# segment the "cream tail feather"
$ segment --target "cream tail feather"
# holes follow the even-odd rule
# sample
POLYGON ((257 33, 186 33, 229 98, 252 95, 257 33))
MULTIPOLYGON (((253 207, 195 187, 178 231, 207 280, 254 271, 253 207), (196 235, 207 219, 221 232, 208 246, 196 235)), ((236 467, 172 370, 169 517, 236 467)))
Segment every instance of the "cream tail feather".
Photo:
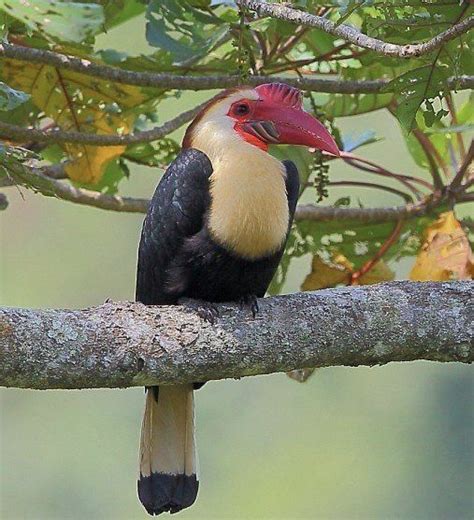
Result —
POLYGON ((140 500, 150 514, 155 515, 165 511, 176 512, 191 505, 195 501, 198 489, 196 451, 195 446, 193 385, 150 387, 147 392, 145 410, 142 426, 140 449, 140 473, 138 483, 138 492, 140 500))

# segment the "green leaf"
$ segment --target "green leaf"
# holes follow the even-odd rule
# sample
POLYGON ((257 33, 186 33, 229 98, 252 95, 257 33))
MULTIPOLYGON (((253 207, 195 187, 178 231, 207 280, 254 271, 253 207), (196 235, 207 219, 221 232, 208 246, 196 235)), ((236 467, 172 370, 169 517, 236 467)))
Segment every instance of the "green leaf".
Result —
POLYGON ((444 82, 449 75, 449 69, 446 67, 437 67, 434 63, 410 71, 392 80, 386 88, 391 90, 392 89, 398 94, 396 116, 403 128, 409 133, 416 126, 416 115, 422 103, 427 99, 437 97, 444 86, 444 82))
POLYGON ((330 96, 328 102, 322 107, 325 113, 330 117, 339 117, 352 116, 374 111, 384 108, 390 104, 394 97, 394 95, 390 93, 385 93, 383 94, 335 94, 330 96))
POLYGON ((347 152, 351 152, 360 147, 380 141, 381 139, 376 136, 375 131, 371 130, 367 130, 357 135, 355 134, 343 135, 342 138, 343 150, 347 152))
POLYGON ((153 0, 148 4, 147 15, 146 38, 150 45, 163 49, 171 53, 175 62, 180 63, 206 55, 217 41, 228 32, 229 26, 219 17, 197 7, 193 7, 192 2, 172 0, 153 0))
POLYGON ((370 3, 366 0, 349 0, 341 7, 340 12, 341 17, 337 20, 336 25, 337 26, 343 23, 355 12, 359 9, 365 5, 363 4, 370 3))
POLYGON ((457 112, 457 120, 459 124, 470 124, 474 123, 474 94, 471 90, 469 97, 466 101, 457 112))
POLYGON ((174 159, 180 150, 180 146, 172 139, 168 138, 164 138, 152 143, 141 143, 129 146, 123 156, 123 158, 135 163, 148 166, 164 168, 174 159))
POLYGON ((0 81, 0 111, 10 111, 16 108, 24 103, 30 99, 30 95, 18 90, 13 89, 6 84, 0 81))
POLYGON ((271 154, 281 161, 286 160, 290 160, 295 163, 299 173, 301 187, 301 191, 303 191, 305 185, 312 171, 311 165, 312 165, 314 159, 314 155, 308 151, 308 149, 301 146, 279 146, 270 146, 271 154))
POLYGON ((25 24, 31 31, 35 31, 62 41, 76 42, 80 43, 101 31, 104 23, 104 14, 102 6, 96 4, 82 3, 76 3, 60 0, 15 0, 0 0, 0 9, 25 24))
POLYGON ((103 6, 105 19, 105 26, 108 30, 129 20, 139 15, 145 11, 146 7, 140 0, 99 0, 95 3, 99 3, 103 6))

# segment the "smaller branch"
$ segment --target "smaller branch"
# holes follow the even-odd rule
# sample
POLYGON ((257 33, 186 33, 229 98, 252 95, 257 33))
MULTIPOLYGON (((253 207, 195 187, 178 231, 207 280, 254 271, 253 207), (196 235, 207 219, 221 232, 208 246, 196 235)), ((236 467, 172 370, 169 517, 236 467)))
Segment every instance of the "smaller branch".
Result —
POLYGON ((354 222, 371 223, 392 222, 402 218, 407 219, 414 218, 428 214, 439 206, 444 202, 441 198, 437 200, 430 198, 414 204, 408 204, 401 206, 373 208, 347 208, 326 206, 318 206, 311 204, 299 205, 296 210, 295 215, 295 221, 340 221, 345 220, 354 222))
MULTIPOLYGON (((368 182, 358 181, 335 181, 333 182, 329 182, 329 186, 357 186, 362 187, 373 188, 385 191, 399 196, 404 199, 404 201, 408 203, 413 202, 413 198, 408 194, 400 190, 387 186, 380 184, 368 182)), ((313 184, 309 182, 308 186, 313 186, 313 184)))
POLYGON ((0 136, 6 139, 18 142, 32 141, 36 142, 57 143, 78 143, 99 146, 109 146, 124 145, 154 141, 162 138, 193 119, 206 104, 207 102, 192 109, 182 113, 162 125, 149 130, 129 134, 119 135, 101 135, 93 133, 77 132, 68 132, 55 128, 47 130, 42 130, 22 127, 0 121, 0 136))
POLYGON ((296 30, 294 35, 290 36, 286 42, 280 46, 277 47, 275 56, 278 58, 289 52, 308 31, 308 29, 304 27, 298 27, 296 30))
POLYGON ((395 242, 398 238, 402 230, 404 221, 400 219, 393 230, 390 235, 374 256, 363 265, 360 269, 355 272, 351 273, 349 279, 349 285, 357 285, 360 278, 371 270, 376 264, 385 254, 395 242))
POLYGON ((364 158, 355 155, 349 152, 342 152, 341 157, 344 161, 351 165, 364 171, 396 179, 399 181, 412 191, 415 191, 415 195, 420 194, 420 191, 416 188, 412 186, 412 182, 423 186, 431 191, 433 190, 433 185, 424 180, 417 177, 411 176, 390 171, 374 162, 364 158), (358 163, 368 166, 370 168, 367 168, 358 163))
MULTIPOLYGON (((331 62, 338 61, 342 61, 350 59, 355 59, 368 51, 361 51, 353 54, 333 56, 333 53, 338 50, 347 47, 343 45, 338 48, 336 48, 326 54, 311 58, 298 60, 288 60, 281 64, 277 64, 266 69, 268 73, 274 74, 289 71, 325 61, 331 62)), ((309 73, 313 73, 315 72, 309 69, 309 73)))
MULTIPOLYGON (((451 119, 452 125, 457 126, 458 122, 456 111, 453 98, 450 91, 446 97, 445 97, 447 102, 448 108, 451 115, 451 119)), ((466 152, 464 144, 463 137, 460 132, 456 132, 456 138, 458 143, 459 151, 461 156, 461 160, 465 160, 464 159, 466 155, 466 152)))
POLYGON ((76 203, 113 211, 135 213, 146 213, 149 203, 149 199, 144 199, 125 197, 100 193, 95 191, 74 187, 70 183, 57 180, 46 175, 42 169, 34 168, 23 165, 13 165, 9 170, 9 174, 17 184, 41 193, 43 196, 54 197, 76 203))
POLYGON ((446 179, 449 179, 450 175, 449 169, 443 159, 430 140, 419 128, 414 128, 413 134, 423 149, 426 157, 430 166, 430 170, 433 180, 435 189, 442 189, 444 185, 438 170, 438 163, 443 170, 446 179))
POLYGON ((326 18, 301 11, 287 6, 263 2, 256 0, 237 0, 237 4, 242 7, 246 7, 256 12, 260 15, 265 15, 302 26, 312 27, 341 38, 363 48, 368 49, 383 55, 404 58, 418 57, 433 51, 445 43, 469 31, 474 25, 474 16, 469 17, 462 21, 453 25, 427 42, 417 44, 403 45, 392 44, 366 35, 353 27, 343 24, 338 25, 326 18))
MULTIPOLYGON (((461 184, 463 179, 474 159, 474 142, 472 140, 468 151, 464 158, 463 162, 461 166, 455 176, 449 187, 450 191, 457 191, 461 184)), ((469 186, 467 184, 465 188, 466 190, 469 186)))
POLYGON ((474 192, 470 193, 466 193, 460 197, 460 202, 474 202, 474 192))

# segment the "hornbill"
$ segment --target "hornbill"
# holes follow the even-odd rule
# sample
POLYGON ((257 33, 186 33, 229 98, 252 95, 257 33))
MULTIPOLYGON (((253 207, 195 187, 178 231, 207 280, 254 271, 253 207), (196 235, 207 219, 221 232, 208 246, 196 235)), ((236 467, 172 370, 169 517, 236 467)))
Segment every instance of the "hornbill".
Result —
MULTIPOLYGON (((317 148, 339 156, 337 145, 322 123, 304 111, 300 90, 280 83, 268 83, 255 88, 243 87, 226 90, 209 102, 187 129, 179 155, 170 165, 156 188, 143 225, 138 255, 136 299, 145 304, 176 304, 181 297, 202 300, 202 316, 212 322, 216 316, 215 302, 234 301, 250 304, 254 314, 258 309, 255 298, 263 297, 281 258, 293 218, 299 191, 298 168, 290 161, 281 162, 268 153, 268 144, 291 144, 317 148)), ((202 385, 196 383, 148 388, 141 437, 138 496, 150 515, 168 511, 173 513, 189 506, 195 501, 198 489, 194 432, 194 412, 193 389, 202 385)))

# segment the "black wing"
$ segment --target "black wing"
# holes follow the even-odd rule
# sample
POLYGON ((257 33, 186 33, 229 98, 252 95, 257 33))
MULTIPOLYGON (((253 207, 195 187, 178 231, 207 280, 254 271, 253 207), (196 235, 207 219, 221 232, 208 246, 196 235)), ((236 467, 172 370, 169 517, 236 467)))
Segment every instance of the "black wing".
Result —
POLYGON ((299 194, 300 184, 298 171, 296 165, 292 161, 288 160, 284 160, 283 163, 286 169, 286 186, 288 201, 290 217, 289 222, 289 226, 291 226, 293 220, 299 194))
POLYGON ((203 225, 203 218, 209 203, 209 178, 212 173, 211 163, 205 154, 195 149, 187 149, 182 151, 168 168, 155 191, 143 225, 138 254, 136 300, 146 304, 167 304, 176 303, 177 296, 166 293, 164 285, 167 269, 186 238, 199 232, 203 225))

